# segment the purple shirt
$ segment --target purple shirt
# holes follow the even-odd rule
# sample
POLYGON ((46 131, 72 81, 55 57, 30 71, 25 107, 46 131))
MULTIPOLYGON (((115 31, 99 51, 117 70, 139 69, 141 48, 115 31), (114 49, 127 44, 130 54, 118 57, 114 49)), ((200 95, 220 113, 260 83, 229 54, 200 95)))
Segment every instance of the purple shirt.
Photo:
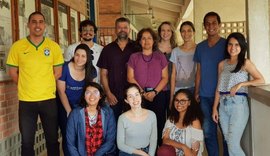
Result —
POLYGON ((104 47, 98 60, 97 65, 99 68, 103 68, 108 70, 108 81, 111 92, 116 96, 116 98, 124 99, 124 91, 127 85, 127 68, 126 63, 128 62, 129 58, 132 53, 136 52, 135 47, 135 42, 131 40, 130 39, 128 43, 122 52, 121 48, 118 45, 116 41, 113 42, 104 47))
POLYGON ((142 52, 138 52, 131 55, 129 60, 127 64, 134 70, 134 76, 139 85, 143 88, 148 87, 154 88, 158 85, 161 80, 162 76, 162 71, 166 66, 167 68, 168 62, 166 58, 165 55, 159 52, 153 52, 151 55, 147 56, 142 54, 142 52))

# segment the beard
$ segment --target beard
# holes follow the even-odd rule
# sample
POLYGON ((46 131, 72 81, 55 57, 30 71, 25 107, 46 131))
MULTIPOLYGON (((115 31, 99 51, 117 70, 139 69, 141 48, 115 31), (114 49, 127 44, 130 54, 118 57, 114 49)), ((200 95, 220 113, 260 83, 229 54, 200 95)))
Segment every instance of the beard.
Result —
POLYGON ((88 42, 92 40, 92 38, 82 38, 83 40, 88 42))
POLYGON ((128 39, 128 34, 126 32, 122 31, 117 34, 117 38, 121 40, 125 40, 128 39))

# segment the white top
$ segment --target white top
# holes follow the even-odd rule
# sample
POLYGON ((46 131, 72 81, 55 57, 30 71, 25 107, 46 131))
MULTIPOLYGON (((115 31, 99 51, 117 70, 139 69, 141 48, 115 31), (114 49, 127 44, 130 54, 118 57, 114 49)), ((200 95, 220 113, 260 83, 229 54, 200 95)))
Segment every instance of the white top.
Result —
POLYGON ((176 91, 183 88, 189 88, 194 87, 196 67, 194 60, 193 62, 194 53, 195 53, 194 51, 186 52, 182 51, 179 47, 177 47, 172 50, 172 51, 170 59, 171 62, 174 63, 176 70, 176 74, 175 91, 176 91))
MULTIPOLYGON (((96 43, 93 43, 95 44, 91 47, 90 48, 93 52, 94 61, 93 59, 92 62, 95 68, 96 68, 97 74, 97 81, 99 84, 100 80, 100 73, 99 69, 96 65, 100 55, 103 48, 104 47, 96 43)), ((81 42, 78 42, 73 44, 69 46, 68 46, 67 50, 64 53, 64 59, 66 62, 72 60, 70 59, 74 56, 74 52, 76 48, 80 43, 81 45, 81 42)))
POLYGON ((148 115, 147 117, 144 121, 140 122, 134 122, 127 118, 125 114, 120 115, 119 120, 118 118, 117 137, 117 142, 118 148, 122 151, 127 153, 132 154, 135 149, 140 149, 149 146, 149 153, 147 153, 151 156, 154 156, 155 154, 156 147, 157 143, 157 125, 156 116, 153 111, 148 110, 148 115))
MULTIPOLYGON (((204 135, 203 137, 203 132, 201 129, 197 129, 193 127, 190 124, 188 127, 182 128, 177 128, 175 124, 173 123, 168 119, 165 124, 163 131, 163 135, 168 128, 170 131, 169 138, 174 141, 179 142, 186 145, 190 148, 192 148, 192 144, 196 142, 199 142, 200 144, 199 150, 197 156, 202 156, 203 149, 204 149, 203 145, 203 141, 204 135)), ((184 154, 182 150, 180 149, 176 149, 176 155, 179 156, 183 156, 184 154)))

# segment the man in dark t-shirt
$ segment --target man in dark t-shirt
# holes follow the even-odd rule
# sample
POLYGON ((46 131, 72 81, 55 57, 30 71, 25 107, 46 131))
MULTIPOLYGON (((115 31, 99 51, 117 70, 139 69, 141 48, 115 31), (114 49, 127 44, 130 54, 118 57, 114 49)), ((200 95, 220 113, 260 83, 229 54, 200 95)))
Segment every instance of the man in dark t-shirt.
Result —
POLYGON ((97 65, 100 69, 100 81, 103 86, 109 103, 114 112, 116 122, 123 110, 124 100, 123 94, 124 95, 125 86, 127 85, 127 67, 126 63, 128 62, 129 58, 132 53, 136 52, 135 47, 135 42, 129 39, 128 36, 130 32, 130 22, 128 18, 121 17, 116 20, 115 25, 117 39, 111 43, 104 47, 99 58, 97 65))

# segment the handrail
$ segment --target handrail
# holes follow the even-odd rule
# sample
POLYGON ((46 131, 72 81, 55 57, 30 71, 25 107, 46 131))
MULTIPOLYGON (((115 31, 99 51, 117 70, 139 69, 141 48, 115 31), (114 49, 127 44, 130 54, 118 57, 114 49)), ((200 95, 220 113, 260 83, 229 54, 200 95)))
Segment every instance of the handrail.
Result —
POLYGON ((265 85, 263 86, 249 87, 248 93, 249 91, 249 96, 254 99, 270 107, 270 85, 265 85))

